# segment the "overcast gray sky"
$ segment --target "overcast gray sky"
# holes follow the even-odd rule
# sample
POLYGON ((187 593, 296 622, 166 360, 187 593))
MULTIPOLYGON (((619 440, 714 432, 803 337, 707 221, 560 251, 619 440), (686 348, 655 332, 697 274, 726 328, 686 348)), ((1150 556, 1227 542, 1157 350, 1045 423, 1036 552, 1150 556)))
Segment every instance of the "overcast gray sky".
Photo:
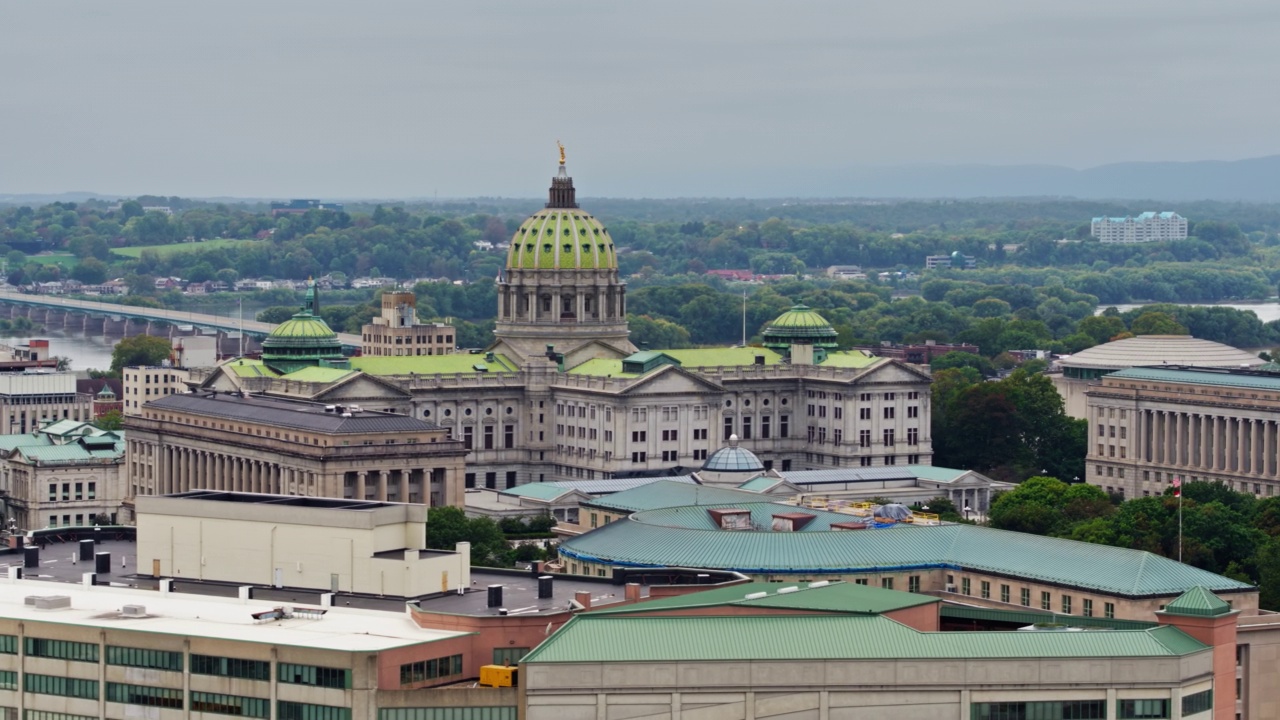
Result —
POLYGON ((935 163, 1056 164, 1079 168, 1126 160, 1236 159, 1280 153, 1280 4, 1274 0, 1070 0, 822 2, 452 2, 28 2, 0 0, 0 193, 84 191, 258 197, 538 196, 555 168, 555 140, 564 140, 580 194, 607 196, 788 196, 787 178, 851 166, 935 163))

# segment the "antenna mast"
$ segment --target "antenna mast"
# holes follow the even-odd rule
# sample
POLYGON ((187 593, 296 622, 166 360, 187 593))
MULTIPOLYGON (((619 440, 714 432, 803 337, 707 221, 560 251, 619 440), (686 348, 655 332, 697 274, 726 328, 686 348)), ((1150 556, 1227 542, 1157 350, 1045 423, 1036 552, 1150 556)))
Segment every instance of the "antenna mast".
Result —
POLYGON ((744 288, 742 299, 742 338, 741 347, 747 347, 747 335, 746 331, 747 323, 747 292, 744 288))

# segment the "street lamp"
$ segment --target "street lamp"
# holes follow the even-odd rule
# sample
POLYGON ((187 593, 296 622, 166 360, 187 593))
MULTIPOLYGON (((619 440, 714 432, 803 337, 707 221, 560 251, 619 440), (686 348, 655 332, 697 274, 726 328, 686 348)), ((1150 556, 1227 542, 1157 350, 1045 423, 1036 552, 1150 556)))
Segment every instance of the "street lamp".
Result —
POLYGON ((972 509, 967 503, 964 508, 965 516, 966 521, 969 520, 970 513, 972 509))

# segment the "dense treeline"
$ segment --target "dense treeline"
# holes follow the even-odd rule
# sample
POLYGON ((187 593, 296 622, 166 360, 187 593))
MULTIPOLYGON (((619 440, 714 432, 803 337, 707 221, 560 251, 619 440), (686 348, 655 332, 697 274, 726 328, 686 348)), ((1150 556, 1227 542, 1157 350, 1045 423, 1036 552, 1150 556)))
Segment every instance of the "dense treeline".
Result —
MULTIPOLYGON (((1161 495, 1124 499, 1108 495, 1095 486, 1065 483, 1053 477, 1031 477, 1014 490, 997 496, 989 514, 992 526, 1005 529, 1149 551, 1170 558, 1179 558, 1178 501, 1171 486, 1161 495)), ((1220 482, 1191 482, 1183 484, 1181 558, 1190 565, 1260 586, 1262 608, 1280 611, 1280 497, 1257 498, 1251 494, 1232 491, 1220 482)))

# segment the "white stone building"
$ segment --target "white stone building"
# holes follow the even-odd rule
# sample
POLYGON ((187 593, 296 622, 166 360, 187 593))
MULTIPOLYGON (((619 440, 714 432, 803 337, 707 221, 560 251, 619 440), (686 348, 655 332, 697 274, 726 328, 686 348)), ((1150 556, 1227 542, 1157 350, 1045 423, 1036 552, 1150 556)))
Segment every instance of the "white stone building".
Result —
POLYGON ((0 488, 6 493, 7 515, 23 530, 43 528, 92 525, 99 516, 107 516, 114 525, 127 494, 127 484, 121 472, 125 450, 124 432, 105 431, 83 422, 65 420, 48 424, 38 431, 0 436, 0 488))

